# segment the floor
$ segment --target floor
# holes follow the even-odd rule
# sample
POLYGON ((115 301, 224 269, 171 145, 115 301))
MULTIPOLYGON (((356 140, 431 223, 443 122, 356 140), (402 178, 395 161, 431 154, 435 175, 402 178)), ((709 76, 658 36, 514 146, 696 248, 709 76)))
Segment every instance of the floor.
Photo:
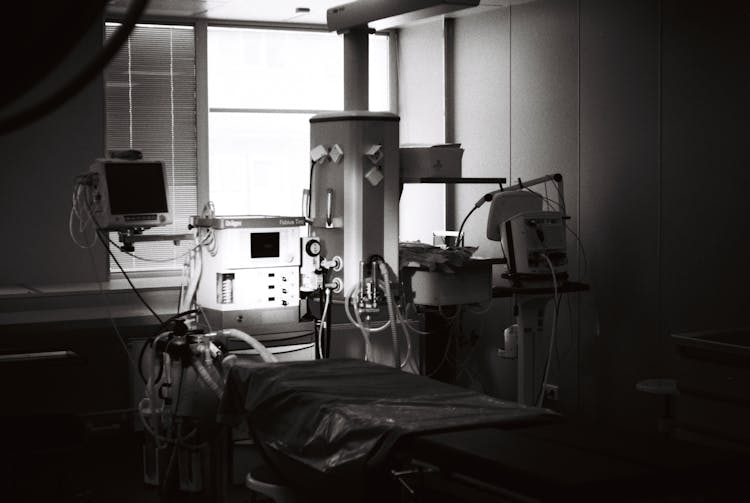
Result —
MULTIPOLYGON (((2 455, 4 487, 10 489, 2 499, 9 502, 32 503, 51 501, 67 501, 81 503, 165 503, 173 500, 182 503, 213 503, 217 498, 184 494, 171 498, 160 496, 158 489, 143 482, 143 433, 101 432, 94 435, 88 433, 83 442, 62 441, 43 446, 38 444, 15 450, 11 456, 7 451, 2 455)), ((226 503, 245 503, 251 500, 249 492, 241 483, 231 483, 226 503)))

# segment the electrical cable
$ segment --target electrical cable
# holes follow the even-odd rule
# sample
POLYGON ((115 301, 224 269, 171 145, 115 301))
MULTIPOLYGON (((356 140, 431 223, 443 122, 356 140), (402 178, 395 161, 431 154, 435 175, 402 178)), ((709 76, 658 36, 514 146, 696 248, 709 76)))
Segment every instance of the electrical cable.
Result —
MULTIPOLYGON (((540 390, 536 404, 537 407, 542 407, 544 400, 544 391, 548 381, 550 367, 551 365, 552 354, 555 342, 557 330, 557 310, 553 311, 553 329, 551 334, 547 359, 546 360, 544 374, 540 390)), ((553 283, 554 296, 556 304, 558 303, 558 287, 554 267, 550 259, 546 254, 542 254, 542 257, 546 260, 549 267, 553 283)))
POLYGON ((405 316, 404 320, 405 324, 409 327, 409 329, 421 335, 431 335, 431 332, 426 331, 422 331, 411 326, 411 323, 408 317, 408 310, 409 306, 412 306, 415 310, 415 314, 419 314, 417 313, 416 312, 416 308, 413 303, 410 303, 405 306, 405 316))
POLYGON ((453 338, 453 334, 449 332, 448 338, 442 359, 436 367, 430 372, 425 374, 427 377, 431 377, 435 375, 443 366, 447 362, 449 352, 452 345, 453 338))
POLYGON ((167 327, 161 318, 147 302, 135 286, 129 276, 109 247, 107 241, 102 236, 103 231, 98 229, 97 234, 100 241, 120 270, 135 294, 142 303, 159 322, 162 326, 167 327))
MULTIPOLYGON (((153 259, 140 256, 135 254, 135 253, 124 250, 124 245, 120 245, 108 237, 108 241, 119 250, 123 253, 128 255, 136 259, 141 260, 146 262, 159 263, 171 262, 186 257, 193 252, 202 246, 203 246, 204 242, 198 242, 193 247, 179 255, 175 257, 163 259, 153 259)), ((207 236, 207 237, 203 239, 207 239, 212 236, 207 236)))
POLYGON ((183 388, 183 384, 185 375, 185 366, 181 364, 180 367, 181 367, 180 378, 180 382, 178 386, 177 396, 175 402, 174 412, 173 415, 175 416, 179 415, 179 408, 181 401, 183 388))
POLYGON ((439 315, 445 320, 451 322, 458 318, 459 315, 461 311, 461 307, 460 305, 456 307, 456 311, 454 315, 450 316, 446 315, 443 311, 444 306, 440 305, 437 306, 439 315))
POLYGON ((88 201, 86 201, 88 213, 94 223, 97 230, 96 235, 103 246, 109 255, 114 261, 133 291, 137 297, 158 321, 161 326, 167 328, 164 322, 161 318, 146 301, 135 286, 127 273, 111 250, 108 244, 108 237, 107 240, 103 237, 104 231, 99 225, 94 216, 88 201))
POLYGON ((172 316, 165 321, 165 323, 169 323, 190 315, 197 314, 201 312, 201 308, 197 308, 195 309, 191 309, 180 312, 172 316))
POLYGON ((52 94, 32 105, 7 117, 0 119, 0 135, 7 133, 30 123, 46 115, 57 108, 79 92, 96 76, 102 71, 127 40, 148 4, 148 0, 133 0, 127 10, 120 28, 110 37, 106 44, 90 62, 73 78, 52 94))
POLYGON ((187 266, 188 270, 188 280, 183 294, 182 289, 183 287, 181 283, 181 302, 180 309, 186 309, 191 307, 195 302, 195 297, 197 293, 198 286, 203 270, 203 247, 201 247, 190 254, 190 259, 187 266))
MULTIPOLYGON (((148 347, 153 346, 164 336, 170 335, 173 332, 165 331, 154 337, 145 340, 140 350, 137 364, 137 368, 140 375, 144 382, 147 382, 147 378, 146 378, 142 368, 143 366, 143 358, 148 347)), ((157 376, 154 382, 159 382, 161 378, 161 368, 160 372, 157 376)))
POLYGON ((490 300, 487 305, 486 307, 480 307, 480 309, 475 309, 467 308, 468 311, 474 314, 484 314, 490 311, 490 310, 492 306, 492 301, 490 300))
POLYGON ((477 210, 479 206, 475 205, 467 214, 460 225, 456 241, 456 246, 463 246, 464 242, 463 229, 467 221, 472 214, 477 210))
POLYGON ((323 311, 321 315, 320 325, 320 329, 318 332, 318 338, 316 342, 317 355, 319 359, 323 359, 321 348, 321 342, 320 338, 322 333, 324 329, 327 330, 326 318, 328 313, 329 305, 330 307, 331 292, 331 288, 325 288, 325 299, 323 311))
POLYGON ((89 175, 78 175, 76 179, 73 189, 71 200, 71 209, 68 224, 68 228, 71 239, 78 247, 84 249, 93 247, 96 243, 96 237, 95 232, 92 236, 91 242, 80 242, 76 236, 74 230, 74 216, 78 221, 78 234, 84 234, 89 225, 93 220, 89 212, 84 213, 81 209, 81 198, 83 193, 85 205, 89 204, 90 195, 88 192, 88 186, 83 180, 87 179, 89 175))
POLYGON ((448 324, 449 330, 448 339, 446 342, 446 347, 442 358, 437 367, 430 372, 426 373, 427 377, 431 377, 437 373, 443 366, 447 362, 449 353, 451 348, 454 337, 452 329, 455 321, 458 317, 461 311, 460 306, 458 306, 456 315, 452 319, 444 318, 450 323, 448 324))
MULTIPOLYGON (((406 354, 399 368, 403 368, 407 366, 412 355, 412 348, 410 328, 405 319, 401 315, 400 311, 397 307, 396 312, 396 316, 397 322, 401 325, 404 335, 407 346, 406 354)), ((393 300, 394 304, 396 304, 395 297, 393 300)))
POLYGON ((557 211, 560 211, 564 213, 563 209, 563 205, 559 202, 551 199, 534 190, 529 187, 523 187, 523 190, 527 191, 541 199, 542 201, 547 203, 549 208, 555 211, 551 206, 553 204, 557 207, 557 211))
POLYGON ((345 312, 350 322, 356 327, 371 333, 376 333, 388 329, 392 321, 388 320, 385 323, 374 328, 368 327, 364 327, 356 309, 355 308, 354 315, 351 314, 351 305, 355 295, 357 295, 362 291, 356 284, 345 298, 345 312))
MULTIPOLYGON (((112 314, 111 307, 105 293, 101 283, 96 272, 96 266, 93 254, 90 247, 88 249, 88 253, 99 290, 100 296, 104 303, 105 311, 115 333, 117 339, 124 351, 133 368, 139 370, 138 365, 131 354, 119 329, 112 314)), ((145 384, 146 381, 141 372, 139 372, 140 376, 145 384)))
POLYGON ((395 304, 390 286, 390 276, 387 265, 384 260, 378 260, 383 281, 384 290, 391 328, 392 344, 394 359, 394 367, 399 369, 402 367, 401 362, 400 347, 398 335, 398 330, 394 305, 395 304))

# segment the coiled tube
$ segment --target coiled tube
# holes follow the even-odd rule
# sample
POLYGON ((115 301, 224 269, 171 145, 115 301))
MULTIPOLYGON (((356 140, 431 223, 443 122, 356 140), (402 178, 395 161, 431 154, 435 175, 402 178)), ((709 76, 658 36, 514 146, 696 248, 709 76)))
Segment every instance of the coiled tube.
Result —
POLYGON ((218 383, 216 383, 209 373, 207 369, 203 364, 198 358, 193 358, 191 364, 193 368, 201 379, 211 390, 218 397, 216 398, 222 399, 223 391, 221 387, 218 383))
POLYGON ((388 309, 389 319, 391 330, 392 342, 394 357, 394 368, 401 368, 401 364, 400 345, 398 335, 398 328, 396 325, 396 318, 394 304, 391 292, 389 271, 384 261, 379 261, 379 267, 384 280, 384 286, 386 301, 388 309))
POLYGON ((265 362, 270 362, 275 363, 279 360, 264 346, 256 339, 248 334, 237 329, 232 328, 219 331, 219 332, 229 337, 240 340, 246 343, 258 352, 261 359, 265 362))

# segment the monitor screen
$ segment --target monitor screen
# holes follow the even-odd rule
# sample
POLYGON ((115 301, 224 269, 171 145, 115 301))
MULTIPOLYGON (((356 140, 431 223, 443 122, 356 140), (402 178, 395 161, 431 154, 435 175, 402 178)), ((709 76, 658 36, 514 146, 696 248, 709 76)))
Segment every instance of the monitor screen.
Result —
POLYGON ((279 257, 280 253, 280 237, 279 232, 259 232, 255 233, 251 233, 251 258, 258 258, 279 257))
POLYGON ((139 162, 135 163, 107 162, 105 168, 110 210, 112 215, 162 213, 166 213, 168 209, 167 198, 162 164, 158 162, 139 162))

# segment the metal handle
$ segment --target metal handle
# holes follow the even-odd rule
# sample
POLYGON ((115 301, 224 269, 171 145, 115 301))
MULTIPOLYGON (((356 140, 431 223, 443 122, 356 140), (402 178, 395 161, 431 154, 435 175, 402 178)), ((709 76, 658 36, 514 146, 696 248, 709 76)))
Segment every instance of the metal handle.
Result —
POLYGON ((333 201, 334 191, 330 187, 327 191, 327 199, 326 222, 326 227, 332 227, 333 215, 333 201))
POLYGON ((310 218, 311 209, 310 200, 311 195, 309 189, 303 189, 302 200, 302 214, 308 221, 310 218))

